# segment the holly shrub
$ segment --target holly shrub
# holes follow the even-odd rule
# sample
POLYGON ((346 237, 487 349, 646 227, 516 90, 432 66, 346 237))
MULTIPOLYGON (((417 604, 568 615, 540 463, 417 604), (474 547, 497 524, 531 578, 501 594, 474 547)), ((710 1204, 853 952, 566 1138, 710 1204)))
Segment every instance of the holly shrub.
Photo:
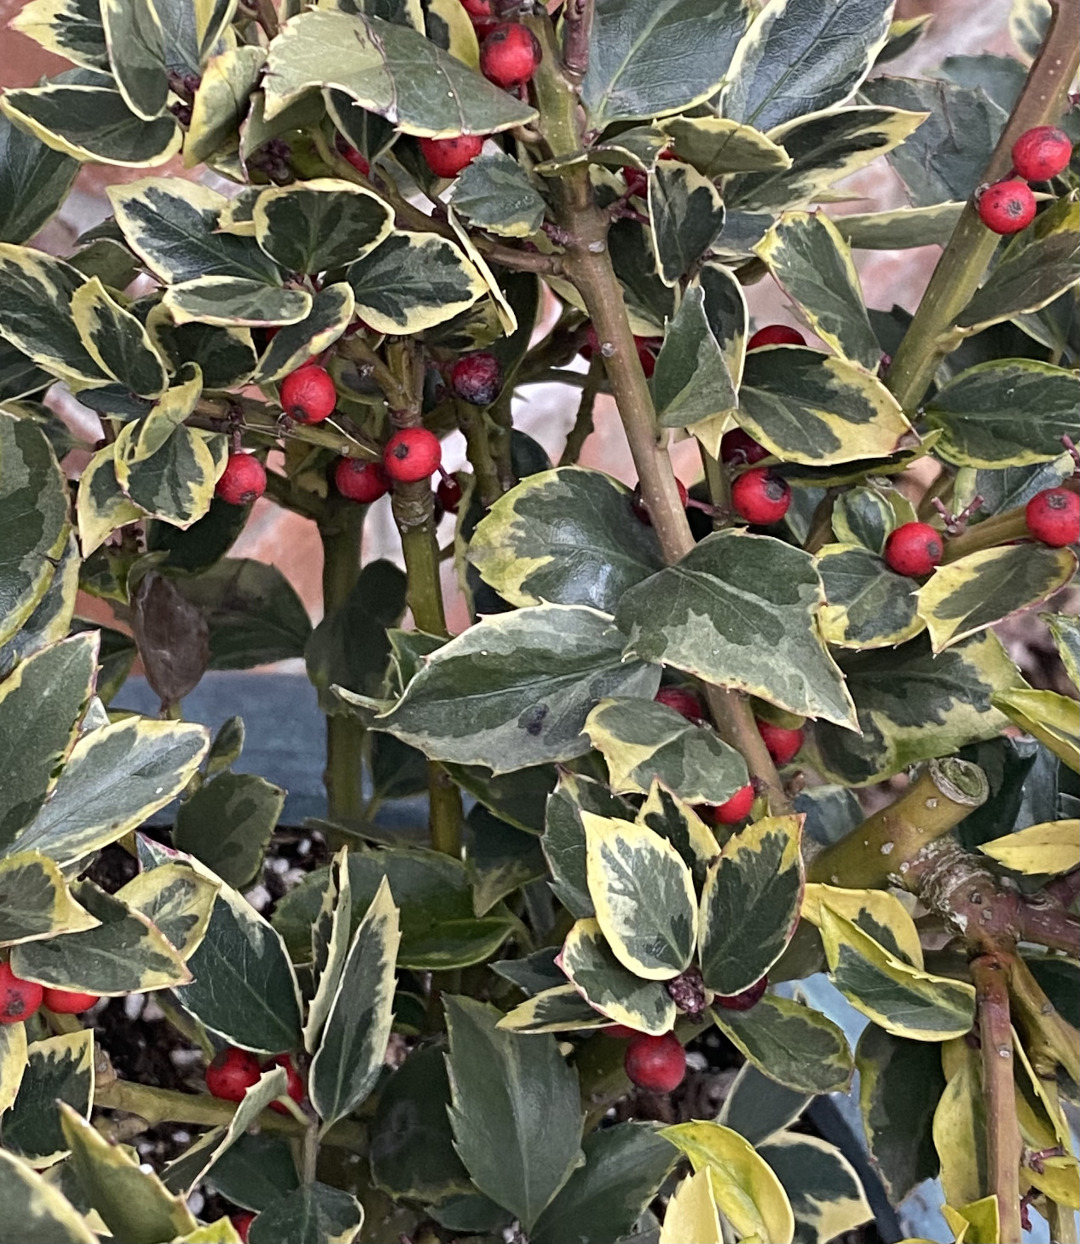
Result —
POLYGON ((536 1244, 827 1240, 872 1220, 892 1240, 912 1189, 941 1211, 940 1239, 1013 1242, 1037 1215, 1068 1240, 1080 1195, 1065 1105, 1078 1102, 1077 619, 1061 611, 1027 616, 1061 652, 1057 672, 1029 683, 993 629, 1008 614, 1056 599, 1076 570, 1077 256, 1077 121, 1066 95, 1077 69, 1077 0, 1018 0, 1011 21, 1019 56, 957 57, 923 80, 889 72, 926 20, 894 21, 889 0, 569 0, 544 7, 483 0, 29 0, 13 24, 73 67, 0 101, 0 1241, 238 1241, 256 1244, 480 1240, 536 1244), (327 816, 306 831, 320 850, 261 906, 247 901, 274 845, 285 792, 242 768, 238 717, 212 738, 181 704, 206 670, 240 669, 303 657, 327 721, 327 816), (260 494, 315 524, 324 546, 324 617, 316 627, 279 571, 229 552, 260 494), (853 251, 944 248, 920 306, 866 307, 853 251), (32 245, 84 163, 116 165, 107 217, 61 258, 32 245), (637 472, 636 487, 576 464, 601 394, 614 397, 637 472), (574 422, 557 465, 513 423, 517 391, 556 382, 574 422), (186 1072, 166 1084, 124 1052, 124 1028, 149 994, 186 1072), (850 212, 845 179, 885 156, 909 203, 850 212), (367 504, 388 493, 404 562, 360 559, 367 504), (136 656, 162 706, 158 719, 109 708, 136 656), (779 285, 802 328, 750 322, 756 283, 779 285), (471 614, 466 630, 448 635, 439 568, 452 559, 471 614), (668 449, 692 437, 703 482, 680 492, 668 449), (470 467, 444 476, 441 440, 457 429, 470 467))

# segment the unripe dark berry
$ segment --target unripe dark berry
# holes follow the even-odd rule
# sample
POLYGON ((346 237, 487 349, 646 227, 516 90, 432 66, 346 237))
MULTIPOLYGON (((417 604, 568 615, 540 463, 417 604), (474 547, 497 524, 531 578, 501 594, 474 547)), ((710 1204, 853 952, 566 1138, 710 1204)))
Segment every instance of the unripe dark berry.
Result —
POLYGON ((685 1051, 675 1034, 669 1033, 659 1037, 642 1034, 635 1035, 628 1043, 624 1058, 624 1065, 627 1076, 637 1087, 656 1093, 667 1093, 676 1089, 685 1077, 686 1065, 685 1051))
POLYGON ((451 367, 449 379, 454 392, 465 401, 478 406, 489 406, 498 396, 503 384, 503 372, 499 360, 490 352, 478 352, 461 357, 451 367))
POLYGON ((47 987, 43 991, 43 1004, 46 1009, 56 1014, 79 1014, 88 1010, 99 1001, 99 995, 91 993, 69 991, 47 987))
POLYGON ((250 1212, 242 1212, 231 1216, 231 1221, 243 1244, 247 1244, 250 1229, 256 1215, 250 1212))
POLYGON ((206 1069, 205 1078, 207 1087, 212 1096, 220 1099, 237 1102, 241 1101, 247 1089, 257 1082, 261 1074, 258 1059, 250 1052, 232 1047, 228 1047, 217 1054, 206 1069))
POLYGON ((436 490, 436 494, 438 501, 446 513, 456 514, 463 496, 463 491, 459 482, 452 476, 447 476, 441 480, 436 490))
POLYGON ((1072 145, 1068 135, 1055 126, 1045 125, 1029 129, 1017 140, 1012 149, 1012 159, 1015 172, 1026 180, 1039 182, 1049 180, 1062 172, 1068 167, 1072 153, 1072 145))
POLYGON ((765 326, 753 334, 747 344, 747 350, 753 350, 767 346, 780 345, 806 345, 806 340, 802 333, 792 327, 781 324, 774 324, 765 326))
POLYGON ((805 733, 802 727, 791 729, 758 719, 756 719, 756 724, 763 741, 774 763, 781 766, 791 761, 802 747, 805 737, 805 733))
POLYGON ((480 67, 482 75, 504 89, 523 85, 531 79, 542 58, 542 50, 538 40, 528 28, 516 23, 504 22, 497 25, 485 38, 480 50, 480 67))
POLYGON ((439 467, 441 460, 441 446, 437 437, 425 428, 414 427, 398 430, 388 441, 383 452, 384 470, 391 480, 398 482, 416 482, 430 477, 439 467))
POLYGON ((324 421, 334 410, 337 396, 333 380, 324 368, 316 364, 307 364, 285 377, 280 386, 280 399, 284 412, 296 422, 306 424, 324 421))
POLYGON ((943 550, 941 534, 929 524, 918 522, 909 522, 897 527, 887 539, 884 550, 884 558, 890 569, 899 574, 911 577, 920 577, 930 574, 942 560, 943 550))
MULTIPOLYGON (((282 1054, 271 1059, 271 1065, 283 1066, 287 1073, 286 1095, 297 1103, 301 1103, 305 1095, 305 1088, 303 1080, 298 1070, 294 1065, 290 1056, 286 1054, 282 1054)), ((271 1109, 279 1113, 286 1114, 290 1113, 287 1107, 279 1101, 275 1101, 270 1104, 271 1109)))
POLYGON ((1051 547, 1062 547, 1080 541, 1080 495, 1065 488, 1052 488, 1040 492, 1028 502, 1025 511, 1026 524, 1029 532, 1034 538, 1051 547))
POLYGON ((748 783, 735 792, 727 801, 715 807, 712 814, 716 824, 735 824, 746 818, 750 813, 754 802, 755 792, 752 784, 748 783))
POLYGON ((38 1010, 43 1001, 43 989, 40 984, 19 978, 12 970, 9 963, 3 961, 0 965, 0 1024, 11 1024, 26 1020, 38 1010))
POLYGON ((1026 182, 1018 179, 1001 180, 989 186, 979 195, 977 206, 978 213, 984 225, 997 234, 1008 235, 1021 231, 1031 223, 1036 213, 1036 202, 1033 194, 1026 182))
POLYGON ((745 990, 735 995, 723 996, 718 995, 715 999, 715 1004, 723 1009, 737 1011, 748 1011, 759 1002, 765 993, 768 986, 768 977, 764 976, 757 982, 745 990))
MULTIPOLYGON (((651 517, 642 497, 639 484, 632 495, 631 506, 634 514, 640 522, 648 526, 652 525, 651 517)), ((689 499, 688 490, 682 482, 676 479, 676 483, 680 504, 685 508, 689 499)))
POLYGON ((441 178, 451 178, 456 176, 480 154, 486 136, 464 134, 444 139, 428 138, 419 138, 418 143, 421 153, 433 174, 441 178))
POLYGON ((770 455, 769 451, 741 428, 735 428, 723 435, 721 442, 721 459, 726 464, 741 464, 752 465, 770 455))
POLYGON ((732 504, 737 514, 749 523, 764 525, 776 523, 786 514, 791 502, 791 490, 787 482, 767 469, 758 467, 746 472, 735 481, 732 487, 732 504))
POLYGON ((229 454, 224 470, 215 487, 215 494, 228 504, 241 505, 254 501, 264 494, 267 482, 266 470, 260 460, 251 453, 240 452, 229 454))
POLYGON ((370 504, 377 500, 388 491, 389 483, 382 465, 353 458, 341 458, 336 465, 334 472, 334 483, 337 490, 342 496, 362 504, 370 504))
POLYGON ((683 688, 675 687, 664 687, 659 690, 654 698, 656 702, 674 710, 691 722, 699 724, 704 720, 704 710, 701 702, 695 694, 683 688))

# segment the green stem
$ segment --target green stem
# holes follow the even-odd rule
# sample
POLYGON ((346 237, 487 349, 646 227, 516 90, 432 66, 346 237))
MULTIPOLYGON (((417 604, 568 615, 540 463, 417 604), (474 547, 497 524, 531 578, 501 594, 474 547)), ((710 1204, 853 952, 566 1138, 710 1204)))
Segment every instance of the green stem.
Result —
POLYGON ((1018 507, 992 516, 979 523, 969 527, 959 535, 946 539, 943 543, 943 563, 954 562, 971 553, 1010 543, 1015 540, 1029 538, 1024 507, 1018 507))
POLYGON ((497 400, 488 409, 487 414, 489 422, 488 437, 492 452, 499 487, 500 495, 511 490, 518 482, 513 468, 512 451, 512 431, 513 427, 512 406, 513 386, 509 383, 497 400))
POLYGON ((475 474, 477 494, 484 508, 490 507, 502 493, 499 477, 491 447, 485 413, 480 408, 458 399, 454 404, 458 424, 466 440, 467 456, 475 474))
POLYGON ((728 471, 722 462, 709 453, 699 441, 699 451, 704 470, 710 502, 716 511, 713 520, 713 530, 721 530, 730 524, 732 512, 731 499, 731 481, 728 471))
POLYGON ((589 362, 589 367, 581 393, 577 412, 560 460, 560 466, 574 465, 578 461, 585 442, 594 430, 594 415, 595 401, 603 384, 604 370, 602 359, 595 353, 589 362))
POLYGON ((362 458, 369 461, 381 461, 381 453, 379 448, 337 428, 330 419, 319 425, 309 426, 282 420, 281 413, 254 399, 231 395, 227 400, 203 398, 197 402, 192 417, 186 421, 191 425, 217 431, 228 431, 233 427, 265 435, 272 440, 295 440, 328 449, 341 456, 362 458))
MULTIPOLYGON (((889 370, 886 383, 909 416, 917 410, 942 361, 959 343, 949 334, 958 317, 977 290, 1000 239, 981 223, 973 196, 960 217, 889 370)), ((1007 175, 1011 167, 1011 148, 1019 137, 1030 128, 1056 121, 1062 112, 1070 84, 1080 65, 1080 46, 1075 35, 1080 21, 1080 0, 1051 0, 1052 14, 1046 37, 981 180, 991 184, 1007 175)))
POLYGON ((1013 955, 1009 963, 1009 985, 1017 1025, 1024 1037, 1025 1047, 1035 1072, 1044 1079, 1054 1080, 1059 1064, 1074 1082, 1080 1082, 1080 1033, 1059 1014, 1038 983, 1025 962, 1019 955, 1013 955))

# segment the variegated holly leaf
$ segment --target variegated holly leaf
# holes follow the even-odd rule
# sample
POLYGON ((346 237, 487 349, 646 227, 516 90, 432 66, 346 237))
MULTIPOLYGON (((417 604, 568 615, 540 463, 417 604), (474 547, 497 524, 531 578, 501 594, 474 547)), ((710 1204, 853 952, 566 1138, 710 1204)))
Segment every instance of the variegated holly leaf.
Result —
POLYGON ((568 935, 556 962, 588 1003, 612 1021, 626 1025, 636 1030, 658 1036, 671 1031, 677 1017, 677 1008, 663 982, 642 979, 617 959, 604 937, 597 919, 578 920, 568 935))
POLYGON ((196 871, 185 862, 177 862, 146 869, 120 888, 116 896, 155 925, 175 948, 182 959, 187 960, 201 944, 207 930, 219 884, 213 877, 196 871))
POLYGON ((194 321, 219 326, 274 326, 298 323, 310 314, 314 298, 306 290, 295 288, 278 288, 248 278, 232 276, 209 276, 170 286, 166 292, 162 304, 170 313, 175 323, 183 325, 194 321))
POLYGON ((795 1123, 811 1099, 806 1093, 789 1089, 761 1073, 753 1063, 745 1061, 732 1082, 717 1121, 733 1129, 755 1145, 795 1123))
POLYGON ((690 164, 711 180, 728 174, 783 169, 791 167, 791 158, 781 145, 754 128, 724 117, 706 116, 676 116, 662 122, 662 129, 671 139, 670 148, 678 158, 690 164))
POLYGON ((71 312, 84 346, 101 370, 133 393, 150 398, 158 398, 167 386, 168 380, 163 361, 155 349, 144 326, 135 316, 120 307, 109 295, 99 277, 93 277, 74 292, 71 299, 71 312))
POLYGON ((87 1225, 84 1218, 53 1183, 48 1181, 27 1162, 0 1149, 0 1196, 11 1221, 18 1222, 20 1234, 31 1239, 34 1234, 59 1244, 95 1244, 98 1238, 87 1225))
POLYGON ((724 531, 707 536, 676 566, 665 569, 624 594, 615 613, 618 626, 628 635, 627 653, 648 661, 662 662, 713 683, 754 694, 794 713, 822 718, 843 725, 854 722, 854 711, 840 672, 820 640, 813 617, 821 601, 821 583, 808 554, 772 538, 724 531))
POLYGON ((675 1244, 679 1241, 692 1239, 703 1244, 723 1244, 724 1232, 714 1185, 717 1178, 710 1167, 686 1177, 676 1186, 665 1210, 665 1218, 658 1238, 659 1244, 675 1244))
POLYGON ((95 1077, 93 1028, 78 1030, 32 1042, 27 1049, 28 1059, 15 1100, 4 1116, 4 1148, 32 1162, 39 1169, 53 1165, 66 1154, 68 1147, 60 1124, 59 1103, 63 1102, 84 1119, 89 1119, 93 1098, 95 1077))
POLYGON ((576 917, 589 917, 595 914, 588 888, 586 862, 586 843, 582 812, 587 811, 602 816, 629 819, 633 813, 628 805, 611 794, 607 785, 568 771, 560 772, 557 786, 547 800, 542 847, 552 875, 551 888, 558 900, 576 917))
POLYGON ((795 1091, 815 1095, 821 1093, 846 1090, 850 1083, 853 1067, 852 1056, 842 1029, 823 1014, 797 1001, 768 992, 750 1010, 742 1011, 714 1008, 710 1012, 719 1029, 762 1074, 795 1091))
POLYGON ((52 150, 33 134, 14 124, 5 116, 0 116, 0 242, 21 244, 36 234, 58 209, 64 200, 78 170, 79 163, 66 154, 52 150))
POLYGON ((100 0, 100 14, 111 68, 115 76, 117 88, 131 111, 145 122, 153 122, 164 111, 169 92, 169 83, 166 70, 164 34, 161 21, 152 0, 100 0))
POLYGON ((815 558, 826 601, 819 614, 821 633, 827 643, 849 649, 894 647, 919 633, 926 624, 917 609, 917 601, 911 579, 891 571, 879 555, 855 544, 829 544, 815 558))
POLYGON ((201 370, 203 386, 208 390, 233 388, 245 382, 256 368, 256 355, 249 330, 245 328, 224 327, 191 322, 181 325, 174 324, 164 308, 159 307, 152 310, 147 320, 147 328, 156 349, 168 359, 172 371, 179 372, 187 363, 201 370))
POLYGON ((387 118, 405 133, 445 136, 467 133, 489 134, 531 121, 537 115, 533 108, 491 84, 415 30, 373 16, 312 9, 289 21, 271 44, 264 83, 266 116, 270 118, 307 91, 330 86, 350 97, 359 107, 387 118))
POLYGON ((731 286, 739 287, 725 268, 709 264, 686 290, 674 318, 668 323, 652 380, 653 399, 659 422, 664 427, 694 426, 707 419, 721 416, 738 404, 737 390, 743 367, 746 310, 740 294, 734 294, 731 286))
POLYGON ((501 151, 481 154, 462 171, 451 190, 450 197, 456 211, 473 225, 500 236, 513 237, 528 237, 540 228, 546 209, 546 203, 519 163, 501 151))
POLYGON ((99 4, 89 0, 31 0, 12 18, 11 27, 33 40, 48 51, 85 68, 108 71, 109 61, 99 4))
POLYGON ((54 377, 36 365, 32 359, 0 336, 0 402, 7 403, 39 393, 53 383, 54 377))
POLYGON ((1070 819, 1034 825, 981 845, 979 849, 1010 869, 1026 874, 1051 874, 1064 873, 1080 866, 1080 820, 1070 819))
POLYGON ((702 978, 707 989, 728 997, 742 992, 761 979, 782 954, 798 923, 805 877, 800 848, 802 820, 797 816, 765 818, 754 823, 728 840, 715 863, 708 870, 702 894, 698 938, 702 978))
POLYGON ((253 218, 256 238, 262 248, 286 271, 311 274, 346 265, 367 255, 389 236, 392 228, 393 210, 373 192, 348 182, 326 178, 263 190, 255 204, 253 218))
POLYGON ((958 317, 957 326, 968 334, 974 334, 995 323, 1042 308, 1080 281, 1080 244, 1077 233, 1080 210, 1076 204, 1070 204, 1071 210, 1064 229, 1033 240, 1021 248, 1010 249, 958 317))
POLYGON ((342 281, 325 287, 315 294, 309 314, 301 322, 280 326, 259 361, 254 378, 257 383, 263 384, 278 381, 324 351, 340 337, 351 321, 355 304, 351 288, 342 281))
POLYGON ((687 969, 693 954, 698 925, 697 901, 691 873, 671 843, 646 827, 582 811, 581 818, 586 832, 588 885, 599 926, 618 961, 636 975, 647 980, 670 980, 687 969))
POLYGON ((802 1244, 823 1244, 872 1220, 874 1215, 855 1169, 839 1149, 818 1137, 784 1131, 771 1137, 757 1150, 780 1180, 791 1204, 797 1224, 797 1237, 802 1244))
POLYGON ((635 819, 638 824, 646 827, 669 841, 690 869, 698 890, 703 885, 709 865, 717 858, 718 844, 713 831, 707 827, 693 807, 684 802, 659 780, 654 780, 649 789, 647 798, 640 808, 635 819))
POLYGON ((944 435, 934 450, 949 462, 964 466, 999 468, 1051 461, 1061 454, 1062 436, 1075 431, 1075 412, 1080 399, 1080 377, 1067 369, 1028 359, 998 359, 975 365, 941 387, 927 403, 926 416, 932 426, 943 428, 944 435))
POLYGON ((820 927, 822 920, 821 910, 823 905, 847 919, 872 937, 890 953, 919 969, 923 968, 923 952, 918 930, 907 909, 895 895, 883 890, 857 890, 811 882, 806 885, 801 916, 816 927, 820 927))
POLYGON ((1041 620, 1045 623, 1050 631, 1067 674, 1074 684, 1080 685, 1080 618, 1066 614, 1047 614, 1040 614, 1041 620))
POLYGON ((522 1003, 502 1017, 497 1026, 501 1029, 523 1034, 534 1034, 580 1030, 588 1031, 609 1025, 612 1021, 591 1006, 573 984, 567 984, 541 991, 522 1003))
POLYGON ((780 286, 799 308, 813 331, 842 357, 859 364, 869 371, 875 371, 881 358, 881 349, 868 317, 857 272, 851 258, 850 249, 831 220, 820 212, 789 212, 782 215, 765 238, 754 249, 780 286))
POLYGON ((1055 692, 1024 687, 1012 687, 995 693, 992 698, 993 707, 1041 742, 1074 771, 1080 772, 1080 749, 1077 744, 1075 700, 1055 692))
POLYGON ((117 481, 125 493, 141 511, 182 529, 188 528, 208 511, 227 451, 227 441, 224 434, 207 432, 181 424, 152 455, 140 459, 124 454, 126 447, 134 441, 139 425, 128 423, 117 440, 113 465, 117 481))
POLYGON ((600 699, 613 694, 654 695, 659 683, 659 669, 639 661, 623 661, 623 637, 607 615, 581 606, 543 605, 485 618, 430 655, 395 706, 375 719, 375 724, 423 751, 432 759, 484 765, 497 774, 545 762, 570 759, 587 751, 590 744, 583 730, 587 714, 600 699))
POLYGON ((594 748, 602 754, 607 764, 610 785, 615 793, 646 793, 657 779, 687 803, 721 804, 747 782, 745 763, 739 753, 721 740, 710 727, 695 725, 673 709, 648 699, 605 699, 592 710, 584 726, 594 748))
POLYGON ((14 666, 45 646, 63 639, 71 630, 82 562, 77 541, 72 533, 62 554, 54 575, 44 595, 20 630, 9 640, 0 646, 0 677, 9 672, 14 666))
POLYGON ((723 200, 711 180, 690 165, 677 161, 659 162, 649 178, 648 201, 650 220, 660 278, 667 286, 675 286, 699 261, 723 227, 725 217, 723 200))
MULTIPOLYGON (((17 1096, 28 1059, 26 1026, 21 1022, 0 1026, 0 1116, 9 1109, 17 1096)), ((0 1188, 3 1188, 4 1173, 0 1167, 0 1188)))
POLYGON ((883 553, 887 538, 898 524, 916 520, 915 507, 896 489, 887 490, 877 485, 852 488, 837 498, 833 508, 831 523, 838 542, 859 545, 878 555, 883 553))
POLYGON ((919 208, 904 207, 880 212, 854 213, 836 217, 834 221, 841 235, 850 246, 856 249, 878 250, 907 249, 926 244, 946 245, 965 206, 959 202, 947 202, 919 208))
POLYGON ((90 928, 99 922, 75 900, 59 867, 54 861, 36 852, 22 852, 0 860, 0 946, 8 946, 90 928))
POLYGON ((143 518, 145 512, 124 493, 116 476, 116 443, 112 442, 95 453, 80 474, 76 503, 76 511, 79 540, 83 557, 88 557, 106 541, 114 530, 143 518))
POLYGON ((543 601, 567 605, 586 605, 605 611, 613 610, 623 592, 661 568, 663 561, 654 529, 633 519, 629 488, 599 471, 567 467, 533 474, 498 499, 477 526, 470 541, 467 557, 497 594, 515 605, 535 605, 543 601))
POLYGON ((266 60, 266 50, 252 44, 227 49, 208 59, 202 69, 201 78, 192 103, 191 117, 184 143, 184 166, 190 168, 210 159, 235 135, 248 110, 252 93, 258 82, 266 60))

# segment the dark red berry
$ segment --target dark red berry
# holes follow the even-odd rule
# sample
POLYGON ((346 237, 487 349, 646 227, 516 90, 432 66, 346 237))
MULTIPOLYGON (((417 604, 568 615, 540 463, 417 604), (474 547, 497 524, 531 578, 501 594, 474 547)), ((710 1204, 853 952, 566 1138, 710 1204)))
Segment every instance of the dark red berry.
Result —
POLYGON ((455 177, 480 154, 485 140, 485 135, 462 135, 443 139, 429 138, 419 138, 418 143, 421 153, 432 172, 438 177, 443 178, 455 177))
POLYGON ((791 729, 758 719, 756 719, 756 725, 768 751, 775 764, 784 765, 791 761, 803 745, 805 733, 802 727, 791 729))
POLYGON ((455 362, 450 371, 450 382, 456 394, 464 400, 476 406, 488 406, 495 400, 502 388, 503 376, 501 364, 495 356, 487 352, 477 352, 463 357, 455 362))
POLYGON ((884 550, 884 558, 890 569, 899 574, 911 577, 920 577, 930 574, 942 560, 943 550, 941 534, 929 524, 918 522, 909 522, 897 527, 887 539, 884 550))
POLYGON ((637 350, 638 358, 646 378, 651 378, 654 372, 656 364, 656 356, 653 352, 651 340, 634 336, 634 340, 637 350))
POLYGON ((1029 532, 1034 538, 1051 547, 1062 547, 1080 541, 1080 495, 1065 488, 1052 488, 1040 492, 1028 502, 1025 511, 1026 524, 1029 532))
POLYGON ((624 1059, 624 1065, 627 1076, 638 1087, 654 1093, 667 1093, 676 1089, 685 1077, 686 1065, 685 1051, 675 1034, 669 1033, 658 1037, 637 1033, 628 1043, 624 1059))
POLYGON ((806 345, 806 340, 802 333, 792 327, 781 324, 774 324, 765 326, 753 334, 747 344, 747 350, 753 350, 767 346, 780 345, 806 345))
POLYGON ((623 166, 622 172, 626 185, 628 195, 646 198, 648 189, 648 174, 631 166, 623 166))
POLYGON ((643 1034, 625 1025, 619 1024, 613 1024, 606 1027, 602 1030, 605 1035, 613 1039, 624 1040, 632 1039, 643 1034))
POLYGON ((62 990, 46 987, 43 992, 43 1004, 46 1008, 56 1014, 77 1014, 87 1011, 99 1001, 99 995, 88 993, 62 990))
MULTIPOLYGON (((652 525, 651 517, 642 497, 639 484, 632 495, 631 506, 635 517, 645 525, 652 525)), ((680 504, 685 508, 689 499, 688 490, 682 482, 676 479, 676 483, 680 504)))
POLYGON ((228 504, 241 505, 254 501, 264 494, 267 482, 266 472, 262 463, 251 453, 240 452, 229 454, 224 470, 215 487, 216 495, 228 504))
POLYGON ((345 144, 341 153, 347 162, 352 166, 363 176, 367 177, 370 173, 370 164, 363 154, 350 145, 345 144))
POLYGON ((285 414, 298 423, 308 424, 324 421, 333 411, 336 404, 336 391, 332 378, 324 368, 316 364, 307 364, 285 377, 280 386, 280 400, 285 414))
POLYGON ((416 482, 430 477, 439 467, 441 460, 441 446, 437 437, 425 428, 414 427, 399 430, 388 441, 383 452, 383 463, 386 474, 395 482, 416 482))
POLYGON ((235 1102, 242 1100, 246 1090, 257 1082, 261 1073, 258 1059, 250 1052, 232 1047, 228 1047, 217 1054, 206 1069, 205 1079, 208 1090, 214 1097, 235 1102))
POLYGON ((691 722, 699 724, 704 720, 704 710, 701 702, 695 694, 683 688, 675 687, 664 687, 659 690, 654 698, 656 702, 674 710, 691 722))
POLYGON ((380 463, 368 462, 353 458, 341 458, 336 465, 334 472, 334 481, 336 489, 342 496, 362 504, 370 504, 378 499, 388 491, 389 485, 384 469, 380 463))
POLYGON ((249 1232, 256 1215, 250 1212, 243 1212, 231 1216, 231 1221, 243 1244, 247 1244, 249 1232))
MULTIPOLYGON (((295 1102, 301 1103, 305 1095, 305 1087, 302 1077, 294 1065, 290 1056, 286 1054, 282 1054, 271 1059, 271 1065, 277 1065, 285 1067, 287 1075, 286 1095, 295 1102)), ((270 1104, 271 1109, 279 1113, 286 1114, 290 1113, 287 1107, 279 1101, 275 1101, 270 1104)))
POLYGON ((531 79, 542 58, 542 50, 538 40, 527 27, 516 23, 504 22, 497 25, 485 38, 480 50, 480 68, 483 75, 498 86, 507 89, 525 84, 531 79))
POLYGON ((732 485, 732 504, 737 514, 749 523, 764 525, 776 523, 786 514, 791 502, 791 489, 785 480, 774 474, 767 468, 757 467, 741 475, 732 485))
POLYGON ((754 802, 755 794, 753 785, 748 783, 735 792, 727 801, 715 807, 713 814, 714 819, 717 824, 734 824, 746 818, 750 813, 754 802))
POLYGON ((463 496, 463 491, 459 482, 452 476, 447 476, 441 480, 436 490, 437 499, 446 513, 456 514, 463 496))
POLYGON ((764 976, 756 983, 738 994, 726 996, 719 995, 715 999, 716 1005, 723 1009, 737 1011, 746 1011, 752 1008, 761 1000, 768 986, 768 977, 764 976))
POLYGON ((585 323, 584 332, 584 341, 579 350, 580 355, 587 360, 591 360, 594 354, 600 347, 599 338, 594 325, 590 322, 585 323))
POLYGON ((1015 172, 1026 180, 1039 182, 1049 180, 1062 172, 1068 167, 1072 152, 1072 144, 1067 134, 1057 127, 1046 125, 1029 129, 1017 140, 1012 149, 1012 159, 1015 172))
POLYGON ((491 20, 496 17, 493 0, 461 0, 462 6, 471 19, 491 20))
POLYGON ((27 1019, 37 1011, 43 1001, 43 989, 40 984, 19 978, 12 970, 9 963, 4 962, 0 964, 0 1024, 10 1024, 20 1022, 27 1019))
POLYGON ((741 428, 735 428, 723 435, 721 442, 721 459, 726 464, 742 464, 751 465, 769 456, 769 451, 741 428))
POLYGON ((1031 223, 1036 213, 1036 202, 1033 194, 1026 182, 1018 179, 1011 179, 997 182, 989 186, 980 194, 977 204, 978 213, 984 225, 997 234, 1008 235, 1024 229, 1031 223))

